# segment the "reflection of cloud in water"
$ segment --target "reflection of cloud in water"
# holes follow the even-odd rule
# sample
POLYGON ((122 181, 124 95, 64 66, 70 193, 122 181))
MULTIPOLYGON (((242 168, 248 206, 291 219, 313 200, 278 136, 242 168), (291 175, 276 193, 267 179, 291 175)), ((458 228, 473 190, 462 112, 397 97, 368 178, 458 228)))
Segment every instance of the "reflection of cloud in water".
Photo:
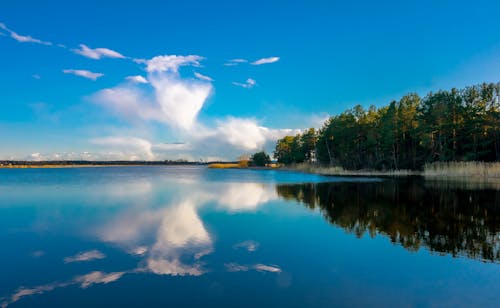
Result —
POLYGON ((254 269, 258 271, 262 271, 269 272, 277 273, 281 272, 281 268, 277 267, 279 266, 274 265, 256 264, 255 266, 254 264, 254 269))
POLYGON ((138 256, 143 256, 148 251, 148 247, 144 246, 139 246, 134 248, 129 251, 130 254, 138 256))
POLYGON ((117 280, 121 278, 125 273, 126 272, 122 272, 104 273, 99 271, 95 271, 88 274, 76 277, 73 281, 79 283, 82 288, 86 288, 94 284, 98 284, 100 283, 105 284, 116 281, 117 280))
MULTIPOLYGON (((132 273, 148 271, 156 274, 169 275, 183 275, 199 276, 206 272, 200 259, 204 256, 213 252, 213 242, 197 212, 198 208, 209 202, 214 201, 229 211, 255 211, 260 205, 277 198, 276 191, 273 187, 255 183, 218 183, 217 186, 200 184, 196 189, 182 187, 178 190, 185 199, 180 203, 158 209, 150 210, 140 207, 130 209, 98 229, 98 235, 103 241, 118 244, 128 253, 146 258, 141 268, 126 271, 107 273, 96 271, 84 275, 78 276, 67 282, 48 284, 31 288, 20 288, 12 295, 1 303, 2 308, 27 296, 46 293, 55 289, 78 284, 82 288, 87 288, 95 284, 107 284, 118 280, 127 273, 132 273), (154 233, 156 229, 156 235, 153 243, 147 243, 148 234, 154 233)), ((153 188, 151 182, 135 182, 128 185, 110 185, 104 188, 106 195, 119 199, 135 197, 148 197, 153 188)), ((261 264, 247 265, 241 265, 234 263, 224 264, 227 271, 233 272, 254 270, 263 272, 280 273, 281 269, 277 266, 261 264)), ((90 250, 64 259, 65 263, 87 261, 105 258, 104 254, 97 250, 90 250)), ((254 241, 244 241, 232 247, 236 249, 245 249, 251 252, 258 248, 259 243, 254 241)), ((188 181, 190 185, 195 185, 188 181)))
POLYGON ((228 272, 245 272, 250 270, 254 270, 262 272, 280 273, 282 271, 281 268, 276 265, 255 264, 253 265, 241 265, 237 263, 227 263, 226 262, 225 267, 228 272))
POLYGON ((255 241, 249 240, 235 244, 233 247, 235 249, 244 249, 250 252, 253 252, 257 250, 259 246, 259 243, 255 241))
POLYGON ((194 194, 192 199, 187 199, 175 205, 156 210, 131 211, 120 216, 112 222, 101 229, 99 236, 105 241, 119 244, 125 246, 128 252, 137 255, 146 256, 146 269, 156 274, 179 275, 200 275, 204 272, 198 260, 203 256, 212 252, 212 241, 200 218, 197 213, 194 199, 200 199, 194 194), (155 242, 151 244, 145 244, 147 233, 151 233, 156 228, 155 242), (180 259, 190 259, 194 259, 194 264, 190 265, 185 264, 180 259))
POLYGON ((57 283, 52 283, 31 288, 26 288, 22 287, 20 288, 6 300, 2 301, 1 307, 5 307, 16 302, 25 297, 35 295, 39 295, 44 293, 49 292, 57 288, 61 288, 66 287, 73 285, 78 285, 82 288, 87 288, 95 284, 107 284, 116 281, 122 277, 126 272, 118 272, 106 273, 98 271, 94 271, 84 275, 78 276, 73 279, 69 281, 57 283))
POLYGON ((6 307, 10 304, 14 303, 21 299, 21 298, 33 295, 40 294, 51 291, 56 288, 61 286, 65 286, 66 285, 56 284, 51 284, 47 285, 39 286, 32 288, 21 288, 16 291, 10 298, 10 300, 5 300, 7 301, 2 302, 2 307, 6 307))
POLYGON ((197 260, 202 256, 212 251, 211 247, 212 241, 196 211, 194 203, 187 200, 169 209, 164 213, 163 219, 157 234, 157 240, 151 249, 147 261, 147 267, 153 272, 157 274, 180 275, 201 275, 203 272, 201 265, 197 260), (195 263, 191 265, 182 264, 181 255, 190 255, 195 256, 195 263))
POLYGON ((236 263, 227 263, 226 262, 225 267, 228 272, 233 272, 248 271, 249 269, 249 267, 245 265, 241 265, 236 263))
POLYGON ((104 227, 99 230, 99 237, 106 242, 111 242, 126 245, 132 245, 142 239, 145 235, 147 233, 153 229, 161 222, 163 214, 163 210, 158 210, 154 211, 150 210, 138 209, 140 210, 132 210, 121 215, 120 215, 115 219, 107 223, 104 227))
MULTIPOLYGON (((147 210, 143 208, 134 208, 120 215, 110 223, 100 229, 99 236, 103 241, 119 244, 129 253, 145 257, 144 267, 140 270, 146 270, 157 274, 172 275, 200 275, 205 272, 199 259, 213 252, 212 240, 197 212, 198 208, 212 201, 216 202, 224 208, 233 211, 255 210, 260 205, 277 198, 276 190, 272 187, 256 183, 217 183, 217 185, 208 185, 204 183, 193 183, 188 181, 189 186, 181 184, 176 191, 183 199, 180 203, 153 210, 147 210), (152 244, 147 236, 153 234, 156 229, 155 239, 152 244)), ((234 246, 249 251, 255 251, 259 244, 252 241, 245 241, 234 246)))
POLYGON ((277 198, 276 190, 272 187, 256 183, 231 183, 222 185, 222 189, 218 194, 217 201, 226 208, 231 211, 236 211, 255 210, 260 205, 268 202, 277 198))
POLYGON ((36 250, 38 251, 33 251, 31 254, 32 257, 37 258, 41 257, 45 255, 45 252, 42 250, 36 250))
POLYGON ((91 251, 82 252, 70 257, 66 257, 64 260, 65 263, 80 262, 90 261, 100 259, 102 259, 106 257, 103 253, 97 250, 89 250, 91 251))
POLYGON ((147 180, 135 180, 137 181, 121 182, 113 182, 105 184, 103 188, 105 193, 109 196, 115 198, 127 198, 134 197, 142 195, 147 195, 151 193, 153 187, 151 182, 147 180))

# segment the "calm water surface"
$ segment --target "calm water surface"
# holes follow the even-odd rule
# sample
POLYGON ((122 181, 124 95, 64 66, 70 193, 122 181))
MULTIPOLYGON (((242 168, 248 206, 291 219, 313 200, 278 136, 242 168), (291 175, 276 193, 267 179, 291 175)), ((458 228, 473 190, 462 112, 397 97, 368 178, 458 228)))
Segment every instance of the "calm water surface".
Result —
POLYGON ((500 190, 488 187, 425 182, 419 179, 392 180, 382 179, 325 177, 289 172, 253 170, 214 170, 201 167, 112 167, 100 168, 0 170, 0 306, 66 306, 152 306, 259 307, 402 306, 472 306, 491 307, 500 305, 500 190))

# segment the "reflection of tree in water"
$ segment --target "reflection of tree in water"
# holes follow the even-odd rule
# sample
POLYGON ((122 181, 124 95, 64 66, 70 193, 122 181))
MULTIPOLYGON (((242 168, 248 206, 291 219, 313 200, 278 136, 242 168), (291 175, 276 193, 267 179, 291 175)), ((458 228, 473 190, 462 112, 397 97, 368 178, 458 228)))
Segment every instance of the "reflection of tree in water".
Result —
POLYGON ((441 253, 449 253, 455 256, 461 255, 476 259, 488 260, 494 262, 500 262, 500 190, 470 190, 430 185, 418 180, 389 181, 361 183, 328 183, 284 185, 277 185, 278 196, 288 200, 297 200, 312 209, 318 208, 329 222, 355 234, 360 237, 367 232, 373 237, 377 234, 383 234, 389 237, 393 243, 398 243, 410 250, 417 250, 422 246, 441 253))

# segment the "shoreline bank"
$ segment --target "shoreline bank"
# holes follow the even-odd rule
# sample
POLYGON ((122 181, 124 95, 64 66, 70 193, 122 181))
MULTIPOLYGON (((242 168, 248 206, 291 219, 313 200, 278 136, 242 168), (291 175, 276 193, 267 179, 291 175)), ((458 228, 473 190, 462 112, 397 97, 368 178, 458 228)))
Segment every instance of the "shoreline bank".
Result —
POLYGON ((299 164, 290 166, 282 167, 283 170, 290 170, 322 175, 329 176, 370 176, 393 177, 400 177, 419 176, 428 179, 432 179, 479 180, 489 180, 500 181, 500 162, 487 163, 479 162, 448 162, 446 163, 435 163, 426 165, 423 171, 413 170, 389 170, 385 171, 375 170, 347 170, 340 167, 324 167, 307 164, 299 164))

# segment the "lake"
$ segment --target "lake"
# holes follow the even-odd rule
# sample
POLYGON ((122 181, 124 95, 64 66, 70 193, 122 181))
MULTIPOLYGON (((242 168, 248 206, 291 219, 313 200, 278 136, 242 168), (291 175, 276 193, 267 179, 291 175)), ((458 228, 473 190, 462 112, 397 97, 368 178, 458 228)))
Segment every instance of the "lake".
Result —
POLYGON ((263 170, 220 170, 197 166, 127 167, 41 169, 0 169, 0 303, 2 307, 19 306, 77 307, 81 306, 258 307, 281 306, 289 307, 374 306, 380 307, 411 306, 417 307, 440 306, 498 307, 500 300, 500 190, 487 186, 425 181, 419 178, 400 179, 328 177, 285 171, 263 170))

